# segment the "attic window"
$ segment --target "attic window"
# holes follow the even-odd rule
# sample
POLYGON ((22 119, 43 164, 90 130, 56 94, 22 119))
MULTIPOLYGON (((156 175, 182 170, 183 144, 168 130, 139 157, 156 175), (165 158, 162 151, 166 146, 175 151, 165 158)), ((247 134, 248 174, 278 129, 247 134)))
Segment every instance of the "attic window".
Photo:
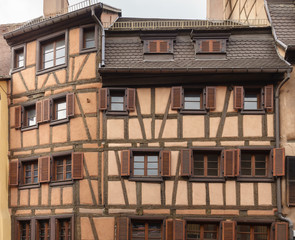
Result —
POLYGON ((171 40, 145 40, 144 43, 144 53, 148 53, 155 54, 159 53, 162 54, 169 53, 173 53, 173 41, 171 40))
POLYGON ((197 46, 196 53, 226 53, 226 40, 222 39, 207 39, 205 40, 197 40, 197 46))

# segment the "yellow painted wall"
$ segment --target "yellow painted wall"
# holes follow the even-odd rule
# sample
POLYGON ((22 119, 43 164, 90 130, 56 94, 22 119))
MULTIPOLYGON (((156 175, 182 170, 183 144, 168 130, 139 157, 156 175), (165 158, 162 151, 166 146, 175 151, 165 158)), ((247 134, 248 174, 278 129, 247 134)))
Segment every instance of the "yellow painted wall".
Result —
POLYGON ((7 90, 7 81, 0 81, 0 139, 0 240, 10 240, 11 238, 10 233, 11 235, 11 228, 10 215, 8 209, 8 156, 7 158, 8 150, 8 109, 7 94, 6 96, 7 90))

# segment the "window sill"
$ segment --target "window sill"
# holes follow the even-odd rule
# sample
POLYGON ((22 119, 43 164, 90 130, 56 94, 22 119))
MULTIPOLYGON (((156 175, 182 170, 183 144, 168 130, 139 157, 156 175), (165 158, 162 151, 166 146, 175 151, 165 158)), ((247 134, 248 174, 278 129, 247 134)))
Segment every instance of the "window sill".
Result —
POLYGON ((95 47, 93 48, 86 48, 80 49, 80 54, 89 53, 97 51, 97 48, 95 47))
POLYGON ((25 66, 22 67, 16 68, 14 68, 12 69, 11 74, 16 73, 25 69, 25 66))
POLYGON ((23 184, 18 187, 18 189, 22 190, 23 189, 28 189, 39 188, 41 184, 40 183, 37 183, 33 184, 23 184))
POLYGON ((262 178, 258 177, 237 177, 237 182, 274 182, 274 178, 272 177, 260 177, 262 178))
POLYGON ((133 181, 144 182, 163 182, 163 178, 161 177, 137 177, 131 176, 133 177, 129 177, 129 181, 133 181))
POLYGON ((117 115, 126 116, 130 113, 127 111, 107 111, 106 114, 109 115, 117 115))
POLYGON ((248 115, 264 115, 266 113, 265 110, 260 109, 258 110, 243 110, 245 109, 241 110, 241 114, 248 115))
POLYGON ((36 75, 39 75, 53 71, 63 68, 66 68, 67 66, 67 64, 63 64, 61 65, 53 66, 53 67, 45 69, 41 69, 37 70, 36 75))
POLYGON ((70 185, 74 184, 74 180, 72 178, 71 180, 57 181, 53 181, 48 185, 51 186, 57 186, 70 185))
POLYGON ((65 123, 69 122, 69 118, 64 118, 66 119, 53 120, 50 122, 50 126, 53 126, 65 123))
POLYGON ((186 115, 203 115, 207 114, 207 111, 203 109, 197 110, 187 110, 184 109, 180 110, 180 113, 186 115))
POLYGON ((189 182, 225 182, 225 178, 223 177, 195 177, 193 176, 189 178, 189 182))
POLYGON ((37 129, 38 128, 38 124, 36 124, 36 125, 28 127, 22 128, 21 129, 22 133, 24 131, 34 130, 32 129, 37 129))

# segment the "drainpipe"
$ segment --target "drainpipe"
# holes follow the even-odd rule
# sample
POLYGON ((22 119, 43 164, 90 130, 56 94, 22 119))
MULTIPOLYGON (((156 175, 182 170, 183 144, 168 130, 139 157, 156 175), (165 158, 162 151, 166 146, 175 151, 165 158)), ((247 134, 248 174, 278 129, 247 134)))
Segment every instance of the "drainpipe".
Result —
MULTIPOLYGON (((280 107, 279 106, 279 100, 280 90, 283 85, 289 80, 291 70, 288 70, 287 75, 284 80, 280 83, 276 90, 275 95, 275 129, 275 144, 276 148, 280 148, 280 124, 279 119, 280 121, 279 111, 280 107)), ((280 220, 288 222, 289 228, 289 240, 293 240, 293 222, 288 218, 283 216, 282 213, 281 193, 281 177, 277 177, 277 210, 277 215, 280 220)))
MULTIPOLYGON (((91 15, 95 22, 100 25, 102 37, 102 47, 101 45, 102 57, 101 62, 99 67, 104 67, 105 65, 105 30, 101 22, 97 17, 95 14, 95 11, 93 6, 91 9, 91 15)), ((103 7, 101 3, 101 8, 103 7)))

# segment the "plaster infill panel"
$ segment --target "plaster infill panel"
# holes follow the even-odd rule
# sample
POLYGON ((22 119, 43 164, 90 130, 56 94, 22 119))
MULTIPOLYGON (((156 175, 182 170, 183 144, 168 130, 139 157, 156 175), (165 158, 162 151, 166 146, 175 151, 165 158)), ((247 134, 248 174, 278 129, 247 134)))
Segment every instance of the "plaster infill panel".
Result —
POLYGON ((161 203, 161 185, 157 183, 142 183, 142 204, 155 205, 160 205, 161 203))
POLYGON ((90 134, 91 140, 96 140, 97 138, 97 117, 86 117, 86 123, 90 134))
POLYGON ((34 67, 29 67, 31 68, 27 68, 21 72, 26 85, 29 91, 35 90, 35 78, 36 68, 34 67))
POLYGON ((177 120, 175 119, 167 119, 165 125, 163 133, 162 138, 177 138, 177 120))
POLYGON ((89 139, 87 137, 85 126, 82 117, 78 117, 80 118, 72 118, 70 121, 70 137, 71 141, 78 141, 85 140, 89 139))
POLYGON ((216 88, 216 109, 212 111, 215 112, 221 112, 223 111, 225 99, 227 87, 223 87, 221 86, 216 88))
POLYGON ((129 139, 142 139, 142 137, 143 139, 142 132, 139 122, 140 121, 136 118, 132 119, 129 119, 129 139))
POLYGON ((21 148, 21 131, 19 130, 17 130, 13 128, 11 128, 10 131, 10 149, 16 149, 21 148))
POLYGON ((67 125, 63 124, 55 126, 52 127, 52 143, 67 142, 67 125))
POLYGON ((176 174, 177 168, 177 164, 179 157, 179 151, 171 151, 171 176, 175 176, 176 174))
POLYGON ((158 114, 164 114, 167 106, 168 101, 170 94, 171 88, 156 88, 155 91, 155 113, 158 114))
POLYGON ((204 116, 183 116, 183 137, 186 138, 196 138, 203 137, 205 136, 205 132, 204 127, 205 122, 204 116))
POLYGON ((258 115, 257 116, 253 115, 244 115, 243 118, 243 136, 246 137, 261 137, 262 135, 262 116, 258 115))
POLYGON ((54 187, 56 188, 51 188, 51 204, 52 206, 57 205, 61 205, 61 188, 59 187, 54 187))
POLYGON ((36 41, 31 42, 27 43, 26 48, 26 66, 28 66, 36 64, 36 41))
POLYGON ((21 78, 21 76, 19 72, 12 74, 12 94, 19 94, 23 93, 27 91, 23 82, 21 78))
POLYGON ((109 217, 105 217, 103 218, 93 218, 94 223, 95 227, 98 237, 98 239, 109 240, 114 240, 115 238, 114 234, 115 224, 115 218, 109 217))
POLYGON ((138 88, 137 90, 137 94, 141 111, 141 114, 151 114, 151 89, 149 88, 138 88))
POLYGON ((78 56, 74 58, 74 66, 73 77, 73 81, 76 81, 79 76, 78 75, 81 69, 83 63, 87 56, 88 55, 83 54, 83 55, 78 56))
POLYGON ((93 53, 89 55, 89 57, 86 62, 82 69, 82 70, 78 78, 78 80, 92 79, 96 78, 96 53, 93 53))
POLYGON ((62 204, 65 205, 69 205, 73 203, 73 187, 67 187, 63 188, 63 195, 62 193, 63 197, 62 204))
POLYGON ((122 188, 121 181, 109 181, 108 184, 108 203, 111 205, 125 205, 125 202, 122 188))
POLYGON ((225 193, 226 195, 225 199, 227 207, 228 206, 235 206, 236 204, 236 181, 226 181, 225 186, 225 193))
POLYGON ((176 198, 176 205, 188 205, 187 187, 187 181, 178 181, 177 191, 176 198))
POLYGON ((127 195, 128 199, 130 205, 135 205, 137 203, 136 200, 136 182, 131 181, 127 180, 124 180, 126 188, 127 195))
POLYGON ((252 183, 240 183, 240 204, 243 206, 253 206, 254 204, 254 184, 252 183))
POLYGON ((165 181, 165 193, 166 205, 172 205, 172 197, 173 193, 174 181, 165 181))
POLYGON ((49 144, 50 140, 50 128, 49 124, 42 124, 40 125, 39 126, 39 141, 40 145, 47 144, 49 144))
MULTIPOLYGON (((87 93, 78 93, 77 96, 79 98, 84 114, 95 113, 97 112, 97 93, 93 92, 89 92, 87 93)), ((75 106, 76 108, 76 105, 75 106)))
POLYGON ((261 205, 272 205, 272 190, 271 183, 258 183, 258 204, 261 205))
POLYGON ((268 114, 267 117, 267 136, 270 137, 274 137, 274 115, 272 114, 268 114))
MULTIPOLYGON (((98 153, 96 152, 84 152, 84 160, 88 170, 89 176, 98 176, 98 153)), ((84 177, 86 174, 87 173, 84 173, 84 177)))
POLYGON ((74 28, 69 31, 69 53, 70 55, 74 54, 78 54, 79 52, 79 38, 80 28, 74 28))
MULTIPOLYGON (((119 175, 118 170, 117 162, 116 160, 116 156, 114 151, 108 151, 108 175, 111 176, 117 176, 119 175)), ((119 151, 119 155, 120 157, 120 153, 119 151)))
POLYGON ((238 135, 238 117, 226 117, 224 127, 222 136, 225 137, 237 137, 238 135))
POLYGON ((38 198, 39 194, 39 188, 35 189, 31 189, 30 192, 30 206, 35 206, 39 205, 39 196, 38 198))
POLYGON ((120 119, 108 119, 107 122, 107 138, 110 139, 124 139, 124 120, 120 119))
POLYGON ((210 120, 210 127, 209 132, 210 132, 209 136, 210 134, 210 138, 215 138, 217 134, 217 132, 219 125, 220 121, 220 117, 211 117, 210 120))
POLYGON ((23 134, 23 147, 27 147, 36 146, 37 144, 37 129, 32 129, 34 130, 24 131, 23 134))
POLYGON ((86 204, 91 205, 93 204, 93 200, 92 200, 90 188, 89 183, 87 179, 83 179, 85 180, 80 180, 79 183, 80 200, 80 204, 86 204))
POLYGON ((223 183, 209 183, 209 193, 210 205, 222 205, 224 204, 223 197, 223 183))
POLYGON ((87 217, 82 217, 80 218, 81 226, 81 240, 90 240, 94 239, 94 235, 93 234, 92 229, 89 218, 87 217))
POLYGON ((146 118, 144 119, 143 120, 144 126, 146 137, 147 139, 151 139, 152 136, 152 132, 151 127, 152 119, 150 118, 146 118))
POLYGON ((49 184, 41 184, 41 205, 48 205, 49 189, 49 184))
POLYGON ((192 199, 193 205, 206 205, 206 187, 205 183, 192 183, 192 199))

